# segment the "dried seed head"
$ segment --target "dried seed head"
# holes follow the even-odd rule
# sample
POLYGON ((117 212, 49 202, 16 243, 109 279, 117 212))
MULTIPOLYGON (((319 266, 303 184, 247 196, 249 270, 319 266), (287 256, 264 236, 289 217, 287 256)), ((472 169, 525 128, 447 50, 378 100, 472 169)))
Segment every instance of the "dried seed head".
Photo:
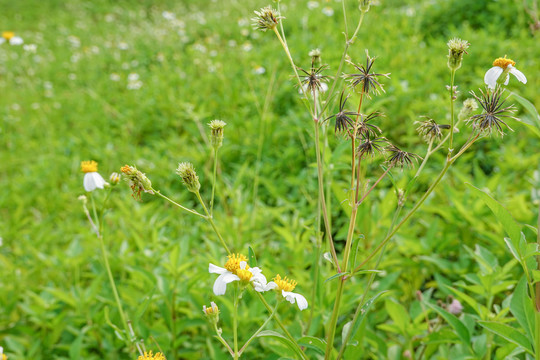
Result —
POLYGON ((476 110, 478 109, 478 104, 474 98, 468 98, 463 102, 463 106, 459 113, 458 118, 460 121, 465 121, 470 118, 471 114, 476 110))
POLYGON ((253 23, 252 24, 254 29, 264 31, 270 30, 274 30, 277 25, 282 18, 278 11, 269 6, 263 8, 258 11, 254 11, 256 16, 251 19, 253 23))
POLYGON ((384 74, 380 73, 373 73, 372 69, 375 59, 370 57, 368 52, 366 49, 366 65, 356 64, 352 62, 348 61, 349 64, 355 67, 358 73, 349 74, 345 74, 344 77, 349 80, 351 87, 355 89, 359 86, 361 87, 361 92, 369 97, 371 93, 377 95, 381 92, 385 92, 382 84, 378 82, 378 77, 384 77, 389 78, 389 73, 384 74))
POLYGON ((189 191, 194 193, 198 193, 200 188, 200 184, 199 179, 192 164, 188 162, 180 163, 176 171, 176 172, 182 179, 183 184, 186 186, 189 191))
POLYGON ((359 157, 364 157, 365 155, 369 155, 373 158, 377 153, 381 154, 384 150, 384 147, 387 143, 387 139, 383 137, 370 138, 368 134, 362 141, 357 148, 357 153, 359 157))
POLYGON ((406 152, 400 149, 396 145, 391 144, 386 150, 391 153, 390 157, 386 160, 390 167, 399 167, 403 169, 405 166, 409 167, 413 167, 413 160, 417 162, 421 157, 413 153, 406 152))
POLYGON ((430 118, 426 118, 426 120, 422 121, 416 121, 415 124, 418 124, 417 130, 419 134, 423 136, 424 140, 429 143, 433 140, 439 140, 442 136, 442 129, 448 129, 451 127, 448 125, 441 125, 437 124, 434 120, 430 118))
POLYGON ((498 85, 495 90, 485 92, 480 90, 481 94, 479 97, 471 90, 471 94, 480 104, 483 110, 482 114, 475 115, 469 118, 468 120, 472 125, 474 129, 491 135, 494 129, 501 135, 504 135, 503 129, 505 127, 512 131, 513 131, 502 118, 511 118, 517 120, 517 118, 511 115, 515 112, 514 106, 502 107, 508 98, 501 100, 503 89, 498 85))
POLYGON ((211 131, 211 145, 215 148, 213 149, 217 149, 222 146, 224 135, 224 128, 226 124, 224 121, 220 120, 213 120, 207 125, 210 127, 211 131))
POLYGON ((152 187, 151 182, 145 174, 140 171, 134 166, 125 165, 121 168, 121 172, 123 173, 127 181, 133 192, 133 198, 140 200, 141 198, 141 192, 145 192, 154 195, 155 191, 152 187))
POLYGON ((470 45, 466 40, 462 40, 458 38, 452 38, 447 44, 449 49, 448 62, 448 66, 452 71, 456 71, 460 68, 462 63, 463 55, 467 53, 466 49, 467 50, 470 45))

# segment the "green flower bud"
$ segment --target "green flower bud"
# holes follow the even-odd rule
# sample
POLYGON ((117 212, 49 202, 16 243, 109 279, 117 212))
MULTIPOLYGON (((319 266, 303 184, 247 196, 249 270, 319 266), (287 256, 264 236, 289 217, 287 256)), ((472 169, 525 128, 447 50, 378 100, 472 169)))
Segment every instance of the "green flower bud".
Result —
POLYGON ((463 107, 460 111, 458 115, 458 119, 461 121, 464 121, 470 118, 471 114, 477 109, 478 109, 478 105, 475 99, 471 98, 467 98, 463 103, 463 107))
POLYGON ((219 120, 213 120, 208 124, 211 130, 211 145, 215 148, 213 149, 217 149, 222 146, 224 135, 224 128, 227 124, 223 121, 219 120))
POLYGON ((176 172, 182 179, 183 184, 186 186, 189 191, 194 193, 198 193, 200 188, 200 184, 199 179, 192 164, 188 162, 183 162, 185 163, 180 163, 176 171, 176 172))
POLYGON ((447 44, 449 49, 448 62, 448 67, 453 71, 458 70, 461 66, 464 52, 466 54, 467 50, 470 45, 466 40, 462 40, 457 38, 453 38, 447 44))

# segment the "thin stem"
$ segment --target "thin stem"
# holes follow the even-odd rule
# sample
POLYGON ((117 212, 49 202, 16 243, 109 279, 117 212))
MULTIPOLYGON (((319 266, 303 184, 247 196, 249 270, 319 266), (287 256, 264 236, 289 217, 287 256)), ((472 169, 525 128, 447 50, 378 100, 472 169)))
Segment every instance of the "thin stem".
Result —
POLYGON ((304 95, 303 102, 304 104, 307 108, 312 118, 315 118, 314 114, 313 114, 308 102, 308 97, 306 91, 302 85, 302 83, 295 64, 290 53, 289 49, 287 45, 284 41, 276 27, 273 28, 274 32, 278 38, 290 62, 294 72, 298 85, 301 90, 303 95, 304 95))
POLYGON ((383 173, 375 182, 372 186, 363 196, 360 200, 359 202, 358 200, 356 206, 359 206, 378 184, 388 173, 390 171, 391 167, 388 167, 383 173))
POLYGON ((431 150, 434 142, 434 138, 431 138, 427 149, 426 154, 414 177, 414 179, 418 178, 424 167, 427 162, 427 161, 431 154, 431 150))
POLYGON ((207 216, 203 216, 211 225, 214 231, 215 232, 219 239, 221 244, 230 256, 231 253, 224 240, 216 226, 211 215, 210 214, 199 192, 198 191, 195 193, 207 216))
POLYGON ((317 161, 318 181, 319 198, 321 199, 322 212, 325 225, 326 233, 329 243, 332 257, 335 264, 337 268, 338 272, 341 272, 335 248, 334 244, 330 230, 330 226, 328 218, 328 213, 326 208, 324 192, 324 187, 322 166, 322 162, 320 152, 320 143, 319 145, 320 137, 319 130, 320 122, 316 121, 318 122, 314 122, 315 128, 315 141, 317 161))
MULTIPOLYGON (((308 359, 301 347, 299 346, 297 342, 294 338, 286 328, 278 317, 279 316, 275 315, 274 318, 276 322, 281 329, 285 334, 286 337, 294 344, 301 355, 302 359, 307 360, 309 360, 308 359)), ((272 312, 272 309, 264 297, 260 292, 256 292, 256 293, 263 304, 269 312, 272 312)))
MULTIPOLYGON (((537 282, 535 285, 536 289, 535 296, 535 359, 540 360, 540 283, 537 282)), ((537 231, 538 229, 537 238, 537 243, 540 247, 540 206, 539 211, 537 222, 537 231)), ((537 256, 537 269, 540 270, 540 256, 537 256)))
POLYGON ((233 344, 234 354, 233 358, 236 360, 238 359, 240 355, 238 351, 238 318, 238 311, 239 299, 238 288, 237 284, 235 284, 234 289, 235 289, 234 294, 235 300, 234 298, 233 320, 233 344))
POLYGON ((189 209, 177 203, 171 199, 164 195, 160 192, 159 191, 155 191, 156 195, 157 195, 172 203, 173 204, 178 207, 185 211, 189 212, 200 217, 205 218, 205 216, 201 214, 194 210, 189 209))
POLYGON ((280 302, 276 302, 276 304, 270 315, 257 331, 252 335, 242 347, 239 352, 240 357, 247 347, 264 328, 270 321, 274 316, 276 313, 279 303, 280 302))
MULTIPOLYGON (((331 319, 328 326, 328 333, 326 341, 327 342, 324 360, 329 360, 333 349, 334 348, 333 343, 334 341, 340 304, 344 286, 345 279, 342 276, 339 280, 337 292, 331 319)), ((355 210, 352 211, 355 212, 355 210)))
POLYGON ((213 209, 215 196, 215 192, 217 175, 217 169, 218 157, 219 149, 216 145, 213 149, 214 149, 214 155, 213 174, 212 191, 210 205, 210 216, 214 215, 213 214, 213 209))
POLYGON ((454 124, 454 82, 455 74, 456 70, 451 70, 451 74, 450 95, 450 107, 451 123, 450 134, 449 151, 448 156, 449 158, 453 150, 453 146, 454 124))
POLYGON ((218 339, 227 349, 231 356, 232 357, 234 357, 234 353, 232 349, 225 339, 221 336, 221 331, 217 326, 217 322, 214 322, 214 328, 216 332, 216 335, 218 339))

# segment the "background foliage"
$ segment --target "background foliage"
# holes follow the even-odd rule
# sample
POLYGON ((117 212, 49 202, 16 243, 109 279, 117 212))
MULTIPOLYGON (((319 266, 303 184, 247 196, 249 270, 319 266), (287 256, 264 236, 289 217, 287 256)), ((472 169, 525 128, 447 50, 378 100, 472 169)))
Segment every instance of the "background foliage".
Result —
MULTIPOLYGON (((195 206, 196 200, 183 187, 174 172, 179 161, 192 161, 200 174, 203 194, 210 194, 211 165, 206 123, 215 118, 228 122, 221 160, 216 219, 228 242, 244 253, 249 243, 257 252, 261 267, 271 273, 288 273, 300 283, 297 289, 311 299, 317 190, 312 126, 290 77, 290 67, 273 35, 253 32, 249 20, 254 10, 269 4, 259 1, 45 1, 27 0, 4 2, 0 14, 0 31, 12 30, 37 49, 0 45, 0 342, 11 359, 68 359, 135 358, 127 354, 105 318, 107 310, 113 322, 119 322, 96 243, 76 197, 83 193, 80 160, 95 159, 104 175, 132 162, 151 178, 154 186, 184 204, 195 206), (256 161, 260 130, 264 135, 261 162, 256 161), (261 121, 262 106, 268 93, 270 107, 261 121), (254 180, 259 182, 257 198, 253 198, 254 180)), ((466 182, 491 192, 522 223, 535 224, 540 186, 538 139, 521 123, 511 121, 508 136, 482 141, 452 169, 441 186, 411 222, 395 238, 382 265, 385 275, 378 278, 377 289, 391 292, 369 315, 364 338, 357 339, 366 358, 401 358, 407 338, 425 330, 415 293, 419 290, 445 302, 452 293, 445 284, 465 292, 477 302, 503 308, 508 294, 522 274, 504 247, 502 228, 466 182), (392 315, 404 309, 412 315, 401 324, 392 315), (483 288, 478 273, 494 279, 490 289, 483 288)), ((539 39, 530 32, 528 16, 518 1, 407 1, 381 1, 371 9, 349 54, 354 61, 363 61, 365 49, 377 58, 376 71, 392 73, 385 85, 387 93, 369 104, 386 114, 380 125, 395 143, 421 155, 426 146, 412 125, 423 114, 443 122, 448 119, 445 86, 449 81, 446 59, 446 40, 457 35, 472 44, 457 77, 463 101, 468 91, 483 86, 483 75, 495 57, 509 55, 530 81, 525 87, 511 79, 510 88, 540 107, 539 39)), ((227 336, 230 303, 226 296, 217 298, 210 291, 214 278, 207 273, 208 262, 224 263, 224 255, 206 223, 173 209, 158 198, 144 195, 142 203, 132 200, 128 186, 119 186, 106 219, 106 240, 124 304, 137 332, 152 348, 151 335, 170 358, 227 358, 202 317, 201 306, 215 300, 222 309, 222 326, 227 336)), ((299 66, 309 67, 308 50, 320 47, 324 61, 335 71, 343 49, 341 3, 336 1, 283 1, 285 32, 299 66)), ((396 204, 393 187, 388 179, 361 209, 358 228, 363 235, 362 246, 368 249, 382 240, 396 204)), ((330 134, 331 153, 326 160, 333 179, 331 203, 337 240, 345 238, 346 144, 330 134)), ((279 315, 295 335, 322 335, 333 299, 329 295, 336 284, 331 281, 314 290, 320 304, 314 309, 312 326, 305 329, 311 312, 283 306, 279 315)), ((266 317, 261 305, 246 294, 240 338, 247 338, 266 317)), ((262 338, 245 358, 274 360, 288 351, 278 343, 262 338)), ((466 318, 479 348, 487 335, 475 322, 473 307, 465 303, 466 318)), ((442 157, 434 157, 416 186, 424 189, 441 167, 442 157)), ((343 308, 346 314, 355 308, 356 295, 348 292, 343 308)), ((497 337, 500 357, 516 348, 497 337)), ((396 182, 403 184, 412 173, 395 173, 396 182)), ((455 346, 448 340, 439 346, 450 355, 455 346)), ((348 1, 349 13, 358 16, 356 1, 348 1)), ((328 263, 321 276, 330 276, 328 263)), ((366 279, 357 278, 359 289, 366 279)))

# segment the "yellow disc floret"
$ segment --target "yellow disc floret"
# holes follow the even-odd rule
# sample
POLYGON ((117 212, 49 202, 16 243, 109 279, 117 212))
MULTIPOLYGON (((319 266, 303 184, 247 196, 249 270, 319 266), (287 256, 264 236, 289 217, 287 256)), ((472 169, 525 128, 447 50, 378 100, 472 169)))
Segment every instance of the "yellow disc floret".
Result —
POLYGON ((7 40, 9 41, 9 40, 15 36, 14 32, 8 31, 4 31, 6 32, 2 32, 2 37, 7 40))
MULTIPOLYGON (((251 278, 253 275, 249 270, 245 269, 238 269, 236 273, 236 274, 241 280, 242 281, 248 282, 251 278)), ((248 266, 249 265, 246 265, 246 269, 248 266)))
POLYGON ((7 360, 7 356, 4 354, 2 354, 0 358, 0 360, 7 360))
MULTIPOLYGON (((229 259, 226 263, 224 267, 230 272, 239 276, 237 272, 240 268, 240 262, 245 261, 247 262, 247 257, 241 254, 231 254, 233 255, 228 255, 228 259, 229 259)), ((247 264, 244 270, 248 270, 249 266, 247 264)))
POLYGON ((294 290, 294 289, 297 284, 297 282, 291 279, 287 279, 287 277, 286 277, 282 279, 280 275, 278 273, 275 278, 273 280, 276 284, 277 285, 279 290, 283 290, 287 292, 294 290))
POLYGON ((493 66, 496 66, 506 69, 508 65, 516 66, 515 65, 515 61, 506 58, 506 54, 504 58, 498 58, 493 62, 493 66))
POLYGON ((154 355, 153 355, 152 351, 148 352, 144 352, 144 355, 139 356, 138 359, 139 360, 166 360, 165 356, 160 352, 159 352, 154 355))
POLYGON ((85 173, 93 172, 97 172, 98 167, 98 163, 92 160, 93 161, 82 161, 81 164, 81 171, 85 173))

